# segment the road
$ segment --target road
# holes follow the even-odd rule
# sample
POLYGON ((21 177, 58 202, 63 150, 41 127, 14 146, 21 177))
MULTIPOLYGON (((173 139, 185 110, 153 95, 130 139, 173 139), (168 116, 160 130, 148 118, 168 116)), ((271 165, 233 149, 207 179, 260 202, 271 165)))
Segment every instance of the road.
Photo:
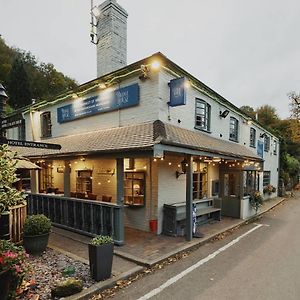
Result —
POLYGON ((288 200, 263 216, 257 222, 243 226, 237 230, 231 235, 221 240, 206 244, 183 259, 175 263, 142 278, 116 294, 113 300, 136 299, 142 300, 151 299, 186 299, 212 300, 217 299, 240 300, 278 300, 300 300, 300 197, 295 197, 288 200))

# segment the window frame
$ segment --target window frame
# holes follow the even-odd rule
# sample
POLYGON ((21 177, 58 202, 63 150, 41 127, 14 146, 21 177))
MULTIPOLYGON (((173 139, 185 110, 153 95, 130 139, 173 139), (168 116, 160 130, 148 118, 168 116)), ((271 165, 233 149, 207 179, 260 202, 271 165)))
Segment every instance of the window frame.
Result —
POLYGON ((41 133, 41 137, 43 138, 52 137, 52 129, 51 112, 49 111, 45 111, 40 115, 41 133))
POLYGON ((237 118, 231 116, 230 118, 229 125, 229 140, 231 141, 238 142, 239 140, 239 122, 237 118), (234 123, 231 122, 234 121, 234 123), (234 127, 231 126, 234 125, 234 127), (231 131, 233 130, 234 132, 231 131))
POLYGON ((196 98, 195 101, 195 129, 196 129, 210 133, 211 125, 211 105, 204 100, 200 99, 201 98, 196 98), (197 117, 203 118, 204 122, 203 121, 204 125, 202 126, 197 124, 197 117), (197 111, 197 109, 203 110, 203 112, 202 114, 198 114, 197 111), (198 104, 203 105, 203 107, 198 107, 198 104))
POLYGON ((250 129, 250 147, 256 148, 256 129, 252 127, 250 129))
POLYGON ((271 180, 271 171, 263 171, 263 187, 264 187, 270 184, 271 180))
POLYGON ((264 137, 264 152, 269 152, 270 150, 270 136, 266 135, 264 137))
POLYGON ((276 140, 274 140, 273 150, 273 154, 276 155, 277 155, 278 151, 278 141, 276 140))

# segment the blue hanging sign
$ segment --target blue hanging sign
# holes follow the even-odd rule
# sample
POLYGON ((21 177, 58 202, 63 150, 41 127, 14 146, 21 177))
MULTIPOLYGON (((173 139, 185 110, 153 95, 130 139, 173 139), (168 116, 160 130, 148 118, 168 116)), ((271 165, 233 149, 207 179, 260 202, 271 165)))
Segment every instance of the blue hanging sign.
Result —
POLYGON ((173 106, 172 107, 176 106, 185 105, 186 103, 186 79, 183 77, 180 78, 171 80, 169 84, 170 90, 170 101, 168 102, 169 106, 173 106))
POLYGON ((57 117, 58 123, 62 123, 72 121, 81 118, 86 117, 105 112, 112 111, 129 107, 135 106, 139 104, 139 86, 137 83, 132 85, 108 92, 109 91, 104 91, 99 95, 91 97, 84 99, 79 99, 70 104, 57 108, 57 117))
POLYGON ((262 158, 263 158, 264 148, 264 143, 262 141, 258 140, 257 143, 257 155, 261 157, 262 158))

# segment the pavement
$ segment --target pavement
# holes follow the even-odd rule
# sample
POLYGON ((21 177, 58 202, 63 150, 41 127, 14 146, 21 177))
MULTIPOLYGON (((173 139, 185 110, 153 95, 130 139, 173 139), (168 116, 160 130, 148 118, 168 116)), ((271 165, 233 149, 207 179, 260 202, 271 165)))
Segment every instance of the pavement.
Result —
MULTIPOLYGON (((178 253, 194 249, 209 242, 217 236, 227 231, 247 223, 251 220, 245 220, 229 218, 222 218, 221 222, 216 222, 201 226, 201 230, 204 234, 204 238, 199 239, 195 238, 189 242, 185 241, 183 237, 176 238, 172 237, 153 235, 155 234, 133 231, 128 230, 125 236, 125 245, 121 247, 115 247, 112 274, 110 279, 97 283, 88 289, 76 295, 66 298, 70 300, 87 299, 96 292, 100 291, 113 286, 119 281, 130 277, 140 272, 146 267, 150 267, 178 253)), ((88 249, 87 245, 91 238, 58 228, 54 228, 49 241, 49 247, 61 252, 77 260, 88 263, 88 249)), ((284 198, 274 198, 265 202, 256 217, 263 214, 284 201, 284 198)))

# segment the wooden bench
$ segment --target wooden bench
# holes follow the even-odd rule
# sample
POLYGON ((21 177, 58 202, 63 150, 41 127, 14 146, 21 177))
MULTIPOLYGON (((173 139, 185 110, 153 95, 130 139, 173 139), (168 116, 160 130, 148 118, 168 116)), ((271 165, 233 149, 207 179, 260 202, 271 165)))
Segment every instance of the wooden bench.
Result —
MULTIPOLYGON (((174 236, 183 236, 185 232, 186 218, 186 202, 179 202, 181 203, 168 204, 164 204, 163 213, 163 234, 174 236)), ((207 199, 194 200, 193 203, 196 204, 197 226, 208 222, 211 220, 221 220, 221 206, 220 199, 207 198, 207 199)))

